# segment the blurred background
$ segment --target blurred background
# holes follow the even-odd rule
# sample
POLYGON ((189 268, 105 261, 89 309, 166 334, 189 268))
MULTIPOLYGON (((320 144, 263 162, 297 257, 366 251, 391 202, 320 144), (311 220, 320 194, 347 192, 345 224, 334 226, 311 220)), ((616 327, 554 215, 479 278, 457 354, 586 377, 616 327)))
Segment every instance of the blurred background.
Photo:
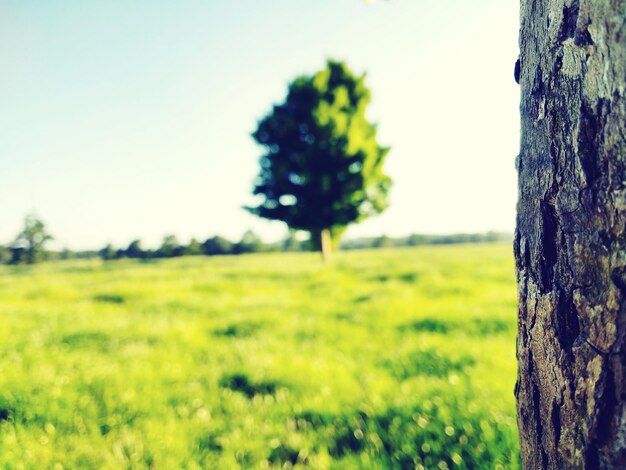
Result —
MULTIPOLYGON (((316 469, 506 469, 520 467, 513 390, 515 379, 516 290, 511 242, 517 189, 514 162, 519 146, 518 90, 513 71, 517 57, 518 3, 512 0, 244 0, 108 2, 0 0, 0 427, 0 468, 209 469, 311 468, 316 469), (324 264, 302 233, 288 232, 286 223, 262 219, 243 209, 260 202, 252 193, 267 156, 281 155, 279 147, 254 143, 270 134, 256 131, 285 98, 296 76, 307 95, 334 97, 330 119, 343 120, 346 96, 354 78, 362 75, 372 96, 365 119, 356 113, 357 128, 369 130, 366 120, 377 124, 376 142, 350 131, 341 146, 363 150, 340 173, 345 180, 358 181, 371 162, 391 148, 370 181, 394 184, 379 206, 383 213, 349 226, 332 261, 324 264), (338 77, 349 84, 335 93, 329 83, 338 77)), ((346 220, 308 228, 324 242, 324 229, 343 230, 346 220)), ((313 143, 313 130, 300 127, 295 141, 313 143)), ((350 203, 339 212, 356 215, 350 203)))
POLYGON ((518 5, 514 0, 375 1, 368 4, 358 0, 213 1, 203 2, 28 2, 3 1, 0 5, 0 103, 0 165, 0 243, 8 243, 20 229, 25 214, 34 211, 44 219, 55 237, 56 248, 89 249, 107 245, 125 246, 136 237, 152 247, 170 232, 183 240, 217 234, 237 241, 248 228, 270 242, 285 236, 285 224, 261 220, 240 209, 251 202, 251 190, 261 151, 249 136, 271 105, 284 99, 287 83, 300 74, 313 74, 330 58, 344 61, 356 74, 367 73, 366 83, 373 93, 367 116, 378 125, 380 142, 393 148, 384 168, 394 183, 387 212, 350 228, 344 238, 461 232, 513 231, 516 194, 514 160, 518 147, 518 89, 512 75, 517 53, 518 5))

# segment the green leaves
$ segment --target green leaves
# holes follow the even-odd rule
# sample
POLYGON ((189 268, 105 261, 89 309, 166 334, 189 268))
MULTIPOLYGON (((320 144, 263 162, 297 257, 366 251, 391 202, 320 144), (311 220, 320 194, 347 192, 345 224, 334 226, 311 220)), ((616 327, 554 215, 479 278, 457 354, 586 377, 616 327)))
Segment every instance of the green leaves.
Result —
POLYGON ((33 264, 41 259, 44 252, 44 244, 53 239, 53 237, 47 233, 44 223, 34 214, 30 214, 25 219, 23 230, 18 235, 13 243, 12 251, 13 255, 12 264, 18 264, 22 262, 33 264))
POLYGON ((383 211, 387 206, 387 194, 392 182, 383 171, 383 165, 389 149, 379 145, 376 139, 376 127, 366 119, 366 109, 370 99, 370 92, 365 85, 364 76, 356 77, 343 62, 329 61, 324 69, 312 76, 300 76, 290 84, 285 102, 275 105, 270 113, 261 120, 252 136, 267 151, 260 159, 260 171, 252 193, 264 197, 257 207, 246 207, 250 212, 265 218, 284 221, 291 228, 309 231, 313 235, 329 228, 334 235, 343 231, 346 226, 383 211))

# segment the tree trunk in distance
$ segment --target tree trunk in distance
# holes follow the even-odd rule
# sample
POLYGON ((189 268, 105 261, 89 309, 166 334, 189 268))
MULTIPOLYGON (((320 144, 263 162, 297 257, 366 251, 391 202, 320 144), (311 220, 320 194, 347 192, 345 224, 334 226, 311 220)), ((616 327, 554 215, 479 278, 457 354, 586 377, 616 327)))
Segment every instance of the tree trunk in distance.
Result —
POLYGON ((332 253, 332 238, 329 229, 323 229, 320 233, 320 241, 321 251, 322 257, 325 262, 330 261, 332 253))
POLYGON ((520 61, 521 110, 521 148, 517 163, 519 174, 519 197, 515 249, 519 307, 517 350, 518 364, 517 401, 522 459, 525 469, 626 468, 626 97, 626 0, 521 0, 520 61))

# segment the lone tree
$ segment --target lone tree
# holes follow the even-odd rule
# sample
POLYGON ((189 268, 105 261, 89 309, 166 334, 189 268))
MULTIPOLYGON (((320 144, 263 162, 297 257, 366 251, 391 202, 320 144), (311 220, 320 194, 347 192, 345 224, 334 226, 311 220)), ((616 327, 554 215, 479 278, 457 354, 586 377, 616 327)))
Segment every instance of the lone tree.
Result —
POLYGON ((316 248, 320 249, 325 259, 330 255, 332 247, 349 224, 360 221, 369 216, 380 213, 387 207, 387 194, 391 184, 390 178, 383 173, 383 165, 389 149, 378 144, 376 138, 376 127, 366 119, 366 109, 370 99, 370 92, 364 82, 365 76, 356 76, 341 62, 329 61, 324 69, 312 76, 301 76, 290 84, 285 102, 274 106, 270 113, 260 121, 252 137, 267 150, 260 160, 260 170, 253 193, 264 198, 258 206, 246 208, 251 212, 264 218, 283 221, 292 229, 308 231, 316 248))
POLYGON ((626 41, 626 0, 538 0, 521 2, 520 60, 518 68, 521 88, 521 152, 518 158, 519 199, 515 249, 518 282, 519 310, 517 353, 519 364, 516 392, 523 464, 527 469, 626 468, 626 41))
POLYGON ((34 264, 43 258, 45 243, 53 239, 53 237, 47 233, 44 223, 32 213, 25 218, 23 230, 18 235, 12 244, 12 248, 13 258, 10 262, 15 264, 23 262, 30 264, 34 264))

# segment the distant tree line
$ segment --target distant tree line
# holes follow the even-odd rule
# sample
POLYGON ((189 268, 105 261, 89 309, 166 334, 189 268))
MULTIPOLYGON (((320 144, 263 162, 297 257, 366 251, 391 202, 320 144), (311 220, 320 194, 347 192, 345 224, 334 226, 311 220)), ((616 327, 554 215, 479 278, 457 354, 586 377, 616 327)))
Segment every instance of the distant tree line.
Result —
POLYGON ((124 248, 117 248, 109 244, 99 250, 83 250, 77 251, 66 248, 59 251, 45 249, 45 244, 54 239, 48 232, 43 222, 34 215, 30 215, 25 218, 24 228, 18 235, 13 242, 6 246, 0 245, 0 264, 16 265, 21 264, 33 264, 40 261, 101 258, 105 260, 113 260, 126 258, 135 259, 154 259, 187 256, 196 256, 237 255, 251 253, 290 251, 306 251, 310 249, 309 242, 298 240, 295 233, 291 230, 285 240, 275 243, 265 244, 260 237, 249 229, 239 241, 232 241, 220 236, 213 236, 201 242, 194 238, 188 243, 180 243, 174 235, 166 235, 157 249, 144 249, 140 240, 133 240, 124 248))
POLYGON ((201 242, 193 237, 188 244, 180 243, 174 235, 166 235, 158 249, 143 249, 140 240, 134 240, 125 248, 116 249, 111 245, 107 245, 96 253, 100 257, 105 260, 110 260, 126 258, 137 259, 154 259, 187 256, 199 256, 234 255, 275 251, 299 251, 304 249, 297 240, 287 243, 265 244, 257 234, 250 230, 245 232, 241 240, 234 242, 220 236, 213 236, 201 242))
POLYGON ((472 243, 487 243, 508 241, 512 242, 513 238, 512 234, 501 232, 490 231, 486 233, 466 233, 439 235, 412 234, 405 237, 394 238, 384 235, 378 237, 362 238, 350 240, 341 243, 341 249, 345 250, 364 249, 383 248, 408 247, 426 245, 442 245, 472 243))
MULTIPOLYGON (((47 231, 43 222, 34 215, 30 215, 25 218, 24 228, 9 246, 0 246, 0 264, 33 264, 40 261, 101 258, 105 260, 128 259, 153 259, 192 256, 239 255, 249 253, 309 251, 317 249, 316 240, 299 240, 296 231, 290 230, 285 239, 274 243, 265 243, 254 231, 248 230, 239 241, 232 241, 220 236, 212 236, 202 242, 192 237, 188 244, 180 243, 174 235, 166 235, 157 249, 144 249, 140 240, 133 240, 124 248, 117 248, 109 244, 101 249, 76 251, 65 248, 59 251, 45 249, 45 244, 53 238, 47 231)), ((341 243, 341 248, 345 250, 403 247, 426 245, 470 243, 481 243, 512 240, 512 235, 504 233, 489 232, 485 234, 426 235, 414 234, 406 237, 394 238, 386 236, 348 240, 341 243)))

